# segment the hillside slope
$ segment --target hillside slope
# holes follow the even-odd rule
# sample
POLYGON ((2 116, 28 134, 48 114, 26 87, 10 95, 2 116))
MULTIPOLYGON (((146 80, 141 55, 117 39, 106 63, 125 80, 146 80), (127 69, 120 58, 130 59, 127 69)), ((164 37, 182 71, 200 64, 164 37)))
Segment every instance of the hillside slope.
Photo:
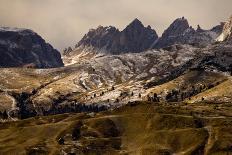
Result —
POLYGON ((218 36, 217 41, 224 41, 230 39, 231 39, 232 29, 232 15, 227 22, 225 24, 223 28, 223 30, 219 37, 218 36))
MULTIPOLYGON (((16 117, 25 118, 38 115, 54 114, 74 111, 79 112, 83 110, 83 107, 77 107, 74 105, 85 105, 84 109, 87 110, 95 109, 97 111, 100 109, 119 107, 131 101, 151 100, 168 102, 190 100, 195 96, 206 91, 215 90, 214 88, 231 78, 231 67, 232 57, 231 53, 232 45, 225 43, 221 43, 203 49, 195 48, 189 45, 174 45, 158 51, 154 50, 138 53, 132 53, 117 55, 97 55, 81 57, 77 63, 63 68, 45 70, 29 69, 2 69, 1 82, 1 102, 5 103, 0 105, 3 112, 5 109, 10 117, 16 117), (19 77, 16 81, 14 77, 19 77)), ((222 95, 218 95, 219 100, 215 100, 214 96, 201 96, 201 100, 210 101, 227 102, 231 102, 231 97, 223 98, 222 95)), ((197 100, 192 100, 198 102, 200 98, 197 100)), ((230 90, 226 94, 230 94, 230 90)))
POLYGON ((179 103, 171 105, 166 105, 151 103, 136 103, 111 112, 106 112, 98 114, 68 114, 52 116, 34 118, 26 120, 13 122, 3 123, 0 124, 0 153, 5 154, 62 154, 71 153, 87 155, 88 154, 130 154, 149 155, 154 153, 158 155, 167 154, 186 154, 203 155, 230 154, 231 152, 232 123, 230 110, 231 104, 219 104, 215 110, 215 104, 198 104, 186 105, 179 103))
MULTIPOLYGON (((109 106, 109 105, 116 106, 127 103, 129 101, 139 99, 139 93, 143 93, 144 89, 143 88, 144 84, 154 79, 161 79, 169 74, 175 67, 180 66, 187 62, 188 60, 193 58, 196 49, 190 46, 182 46, 178 45, 171 48, 175 48, 171 52, 162 50, 163 51, 149 51, 140 53, 117 55, 108 55, 99 57, 95 56, 88 59, 83 59, 80 62, 73 65, 62 68, 45 70, 29 69, 2 69, 2 74, 0 77, 2 82, 1 87, 2 94, 6 94, 6 93, 16 99, 19 105, 24 105, 29 108, 28 111, 34 111, 30 108, 36 109, 36 113, 41 113, 41 109, 47 111, 59 106, 68 105, 75 102, 90 104, 97 103, 109 106), (124 100, 120 94, 126 94, 125 99, 124 100), (128 98, 132 92, 135 96, 128 98), (117 98, 121 98, 118 102, 117 98)), ((10 106, 10 100, 7 100, 7 111, 10 106)))

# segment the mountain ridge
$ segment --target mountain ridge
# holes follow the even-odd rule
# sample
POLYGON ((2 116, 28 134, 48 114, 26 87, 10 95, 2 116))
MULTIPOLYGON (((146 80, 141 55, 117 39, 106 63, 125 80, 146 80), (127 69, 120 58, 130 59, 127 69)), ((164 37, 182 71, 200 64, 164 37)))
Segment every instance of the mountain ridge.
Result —
POLYGON ((205 30, 203 29, 198 25, 197 29, 196 30, 191 26, 189 24, 187 19, 183 17, 175 20, 164 32, 154 47, 155 48, 161 48, 175 44, 188 44, 201 47, 205 47, 215 42, 216 41, 215 39, 221 34, 223 26, 223 24, 219 25, 216 26, 209 30, 205 30))
POLYGON ((187 44, 198 47, 205 47, 209 45, 214 43, 216 38, 221 34, 224 24, 222 23, 216 26, 209 30, 204 30, 198 25, 196 30, 191 27, 188 22, 187 18, 181 17, 183 18, 177 18, 164 32, 160 38, 157 34, 150 26, 144 27, 141 21, 136 18, 127 26, 124 30, 120 31, 116 28, 112 26, 106 27, 100 26, 96 29, 91 29, 78 43, 73 50, 65 50, 63 53, 63 58, 66 64, 72 64, 73 62, 77 62, 82 55, 111 54, 134 53, 145 51, 151 49, 155 49, 164 48, 176 44, 187 44), (77 58, 78 60, 72 61, 77 58))

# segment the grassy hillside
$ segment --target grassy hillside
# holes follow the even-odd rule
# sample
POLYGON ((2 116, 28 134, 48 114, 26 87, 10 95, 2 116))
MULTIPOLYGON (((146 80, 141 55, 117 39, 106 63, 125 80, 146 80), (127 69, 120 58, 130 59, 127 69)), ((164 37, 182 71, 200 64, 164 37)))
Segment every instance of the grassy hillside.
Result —
POLYGON ((164 104, 150 103, 134 103, 110 112, 105 112, 98 114, 67 114, 43 117, 39 117, 13 122, 0 123, 0 154, 58 154, 63 152, 81 154, 136 154, 140 155, 159 154, 210 154, 225 154, 232 153, 231 147, 232 141, 232 121, 230 112, 232 105, 228 104, 213 105, 204 103, 198 104, 187 104, 182 103, 164 104))
POLYGON ((232 92, 230 88, 231 86, 231 77, 224 74, 225 73, 207 71, 199 70, 191 70, 172 80, 160 85, 155 86, 151 88, 147 89, 143 96, 147 97, 145 96, 151 95, 155 93, 159 95, 164 98, 167 94, 167 93, 172 91, 173 90, 177 90, 181 93, 185 92, 186 93, 190 92, 194 89, 195 90, 201 89, 198 93, 198 91, 194 94, 192 94, 188 97, 186 97, 186 101, 190 102, 194 102, 201 101, 204 96, 204 100, 211 101, 215 101, 215 99, 212 94, 217 95, 221 102, 226 101, 223 97, 223 95, 227 95, 228 96, 227 101, 231 101, 231 98, 229 97, 232 92), (228 88, 229 89, 224 89, 224 88, 228 88), (211 92, 211 94, 208 93, 211 92), (191 97, 190 101, 189 100, 191 97))
POLYGON ((193 97, 191 101, 189 102, 199 102, 203 96, 206 100, 213 102, 217 101, 218 102, 223 102, 228 101, 226 102, 231 102, 232 98, 232 79, 230 76, 230 78, 223 82, 217 86, 211 89, 197 95, 193 97))

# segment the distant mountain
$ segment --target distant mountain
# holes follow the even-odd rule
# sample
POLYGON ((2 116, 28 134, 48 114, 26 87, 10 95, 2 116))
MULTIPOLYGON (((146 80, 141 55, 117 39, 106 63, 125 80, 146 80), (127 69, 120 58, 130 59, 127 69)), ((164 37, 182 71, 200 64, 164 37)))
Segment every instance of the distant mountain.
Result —
POLYGON ((187 20, 184 17, 176 19, 170 26, 169 26, 167 30, 164 31, 164 32, 157 42, 154 46, 154 48, 161 48, 169 46, 175 44, 189 44, 191 45, 203 47, 213 43, 217 37, 221 34, 223 28, 223 24, 219 25, 215 27, 210 30, 203 30, 198 24, 198 28, 196 30, 190 26, 187 20))
POLYGON ((217 39, 217 41, 224 41, 232 38, 232 15, 227 22, 225 24, 223 28, 223 30, 221 34, 217 39))
POLYGON ((63 60, 66 65, 74 64, 74 63, 82 61, 83 59, 87 59, 100 56, 107 54, 111 54, 115 55, 127 53, 138 53, 152 49, 168 48, 173 45, 180 44, 185 44, 190 45, 196 47, 205 47, 215 42, 215 40, 222 32, 224 24, 218 25, 209 30, 204 30, 198 25, 196 30, 190 26, 187 20, 183 17, 175 20, 164 32, 159 39, 156 31, 149 26, 145 27, 137 18, 129 24, 123 31, 120 31, 116 28, 111 26, 107 27, 100 26, 96 29, 91 29, 77 44, 74 49, 70 48, 65 49, 63 53, 63 60))
POLYGON ((63 66, 63 64, 60 53, 51 46, 50 44, 46 43, 44 39, 33 31, 26 29, 11 28, 5 27, 0 27, 0 58, 1 56, 0 63, 0 67, 27 67, 46 68, 59 67, 63 66))
POLYGON ((164 32, 159 39, 156 31, 149 26, 145 27, 137 18, 129 24, 123 31, 120 31, 116 28, 112 26, 106 27, 100 26, 96 29, 91 29, 77 44, 74 49, 68 48, 64 50, 63 55, 63 59, 66 65, 72 64, 77 62, 83 58, 88 58, 97 55, 112 54, 137 53, 145 51, 150 49, 154 49, 165 48, 177 44, 186 44, 191 45, 197 47, 205 47, 215 42, 216 38, 221 34, 223 29, 224 23, 216 26, 209 30, 204 30, 198 25, 196 30, 190 26, 187 20, 183 17, 175 20, 164 32))
MULTIPOLYGON (((144 27, 144 25, 137 19, 136 19, 130 23, 123 31, 120 31, 116 28, 111 26, 107 27, 100 26, 96 29, 92 29, 80 40, 76 46, 76 50, 74 51, 78 51, 83 50, 87 48, 91 48, 96 51, 100 51, 105 53, 114 54, 118 54, 130 52, 135 53, 141 52, 150 48, 155 41, 157 40, 158 36, 155 30, 151 29, 151 27, 150 26, 144 27)), ((66 55, 68 54, 66 51, 66 55)))

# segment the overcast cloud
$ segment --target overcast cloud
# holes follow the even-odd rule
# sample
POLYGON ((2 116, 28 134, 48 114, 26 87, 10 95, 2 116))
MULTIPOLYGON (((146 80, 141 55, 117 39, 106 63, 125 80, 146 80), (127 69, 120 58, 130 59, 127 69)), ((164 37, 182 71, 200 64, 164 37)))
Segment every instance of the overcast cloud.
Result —
POLYGON ((189 21, 190 25, 194 27, 198 24, 200 24, 202 28, 208 29, 218 24, 222 21, 225 21, 232 13, 232 0, 0 0, 0 26, 6 26, 32 29, 42 36, 46 41, 50 43, 56 48, 60 50, 67 46, 74 46, 90 28, 95 28, 100 25, 106 26, 113 25, 122 30, 127 25, 135 18, 139 18, 146 26, 150 25, 161 35, 164 30, 170 25, 172 21, 179 17, 185 16, 189 21))

